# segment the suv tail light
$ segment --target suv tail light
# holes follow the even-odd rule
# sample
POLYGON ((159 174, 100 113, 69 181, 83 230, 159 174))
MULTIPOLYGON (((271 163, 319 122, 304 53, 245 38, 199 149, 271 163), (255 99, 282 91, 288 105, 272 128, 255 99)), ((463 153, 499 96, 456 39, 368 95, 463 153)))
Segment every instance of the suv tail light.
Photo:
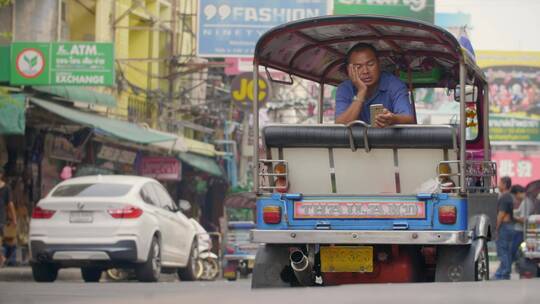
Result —
POLYGON ((128 207, 113 209, 108 209, 108 213, 114 218, 119 219, 128 219, 137 218, 141 216, 143 212, 143 210, 139 208, 132 206, 126 206, 128 207))
POLYGON ((267 206, 263 207, 263 219, 266 224, 279 224, 281 221, 281 207, 279 206, 267 206))
POLYGON ((32 218, 35 219, 49 219, 54 215, 56 211, 54 210, 44 209, 38 206, 36 206, 33 210, 32 214, 32 218))
POLYGON ((444 224, 455 224, 456 222, 457 217, 456 208, 455 206, 442 206, 438 208, 439 223, 444 224))

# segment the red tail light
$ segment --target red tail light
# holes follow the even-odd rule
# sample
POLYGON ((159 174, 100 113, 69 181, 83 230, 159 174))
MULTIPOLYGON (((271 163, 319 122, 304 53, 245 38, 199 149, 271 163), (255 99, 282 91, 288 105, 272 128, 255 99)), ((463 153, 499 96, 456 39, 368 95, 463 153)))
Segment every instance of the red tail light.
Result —
POLYGON ((133 206, 129 206, 127 207, 115 209, 109 209, 108 212, 113 218, 120 219, 128 219, 137 218, 141 216, 143 212, 143 210, 139 208, 133 206))
POLYGON ((455 224, 456 222, 457 217, 456 208, 455 206, 440 206, 438 210, 439 218, 439 222, 442 224, 455 224))
POLYGON ((277 206, 265 206, 263 209, 263 219, 266 224, 279 224, 281 221, 281 207, 277 206))
POLYGON ((38 206, 36 206, 33 210, 32 214, 32 218, 35 219, 49 219, 54 215, 56 211, 54 210, 52 210, 44 209, 38 206))

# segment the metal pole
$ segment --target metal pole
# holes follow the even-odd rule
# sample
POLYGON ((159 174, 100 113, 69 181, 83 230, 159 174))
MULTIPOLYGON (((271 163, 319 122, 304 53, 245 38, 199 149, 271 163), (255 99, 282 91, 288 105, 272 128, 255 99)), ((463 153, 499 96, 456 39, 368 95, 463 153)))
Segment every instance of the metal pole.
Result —
POLYGON ((56 39, 58 42, 61 41, 62 27, 62 0, 58 0, 57 3, 57 35, 56 39))
POLYGON ((259 192, 259 167, 259 124, 259 110, 258 95, 259 87, 258 83, 259 77, 258 70, 259 68, 257 60, 254 63, 253 76, 254 86, 253 107, 253 147, 254 151, 253 156, 253 189, 256 194, 259 192))
POLYGON ((12 35, 11 41, 15 41, 17 37, 16 26, 16 1, 13 1, 12 4, 12 25, 11 29, 12 35))
POLYGON ((323 109, 324 91, 324 84, 325 83, 321 82, 319 84, 319 93, 318 112, 318 123, 321 124, 323 123, 323 109))
MULTIPOLYGON (((173 0, 172 3, 171 29, 170 40, 171 45, 170 46, 170 54, 171 60, 169 63, 169 93, 168 91, 169 102, 172 106, 173 103, 174 87, 176 76, 173 75, 176 71, 176 63, 173 58, 175 58, 177 51, 177 10, 178 4, 177 0, 173 0)), ((169 119, 171 117, 166 117, 169 119)))
POLYGON ((484 140, 483 138, 484 144, 483 142, 484 148, 484 161, 490 161, 491 159, 491 150, 489 136, 489 121, 488 123, 489 115, 489 94, 488 85, 486 82, 483 87, 483 95, 484 93, 483 100, 482 116, 483 120, 482 122, 483 126, 483 132, 484 140))
POLYGON ((466 74, 466 69, 465 64, 463 59, 461 59, 460 64, 460 127, 460 173, 460 190, 462 194, 466 192, 465 178, 466 160, 466 117, 465 96, 466 74))

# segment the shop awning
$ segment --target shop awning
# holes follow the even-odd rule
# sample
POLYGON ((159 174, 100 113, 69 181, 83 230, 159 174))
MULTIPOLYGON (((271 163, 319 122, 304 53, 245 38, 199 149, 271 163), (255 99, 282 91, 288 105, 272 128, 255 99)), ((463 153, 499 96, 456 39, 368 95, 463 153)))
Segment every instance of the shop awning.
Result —
POLYGON ((177 137, 172 134, 167 134, 155 132, 141 127, 135 124, 124 121, 109 118, 95 114, 86 113, 72 108, 65 107, 55 103, 32 97, 31 102, 46 110, 62 117, 68 120, 87 126, 93 127, 96 133, 121 139, 140 144, 149 144, 157 142, 170 141, 174 141, 177 137))
POLYGON ((178 155, 181 160, 193 167, 200 170, 216 176, 220 176, 224 174, 214 158, 207 157, 188 152, 180 152, 178 155))
POLYGON ((7 94, 5 95, 0 93, 0 134, 4 134, 23 135, 25 132, 25 95, 17 94, 7 94))
POLYGON ((32 88, 38 91, 47 93, 61 97, 71 101, 83 102, 89 104, 105 106, 110 107, 116 107, 117 103, 115 97, 109 94, 102 93, 84 88, 79 87, 75 86, 32 86, 32 88))

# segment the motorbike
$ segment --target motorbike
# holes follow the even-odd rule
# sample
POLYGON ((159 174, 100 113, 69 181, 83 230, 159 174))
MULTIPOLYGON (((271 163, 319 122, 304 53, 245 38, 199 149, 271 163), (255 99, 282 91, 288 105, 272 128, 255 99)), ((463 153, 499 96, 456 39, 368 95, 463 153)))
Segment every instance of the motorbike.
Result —
POLYGON ((220 269, 218 256, 212 251, 212 239, 211 234, 206 231, 198 222, 193 219, 190 219, 192 224, 195 228, 197 232, 197 240, 198 250, 196 268, 196 276, 199 280, 203 280, 208 281, 215 280, 219 274, 220 269))

